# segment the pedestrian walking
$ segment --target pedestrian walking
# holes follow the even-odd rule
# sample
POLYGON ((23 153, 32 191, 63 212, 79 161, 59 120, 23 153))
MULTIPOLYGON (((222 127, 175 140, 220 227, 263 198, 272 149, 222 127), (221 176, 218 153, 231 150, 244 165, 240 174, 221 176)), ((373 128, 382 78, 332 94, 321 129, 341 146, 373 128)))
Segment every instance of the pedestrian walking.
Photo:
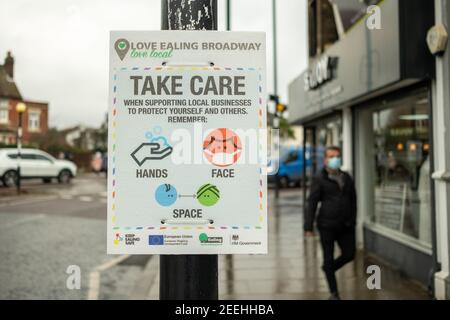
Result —
POLYGON ((325 149, 325 153, 324 168, 316 175, 312 181, 309 197, 305 214, 304 230, 306 237, 314 236, 314 222, 316 221, 320 236, 321 245, 323 253, 323 264, 322 268, 326 276, 331 295, 329 299, 336 300, 340 299, 335 272, 354 259, 356 248, 355 232, 357 208, 356 201, 356 194, 354 182, 351 176, 347 173, 341 170, 342 162, 342 153, 339 147, 332 146, 325 149), (334 259, 334 252, 335 242, 340 248, 341 254, 338 258, 334 259), (321 205, 316 220, 316 213, 319 202, 321 205))
POLYGON ((91 167, 93 171, 97 174, 98 174, 101 172, 102 166, 102 157, 101 153, 97 151, 94 155, 91 162, 91 167))

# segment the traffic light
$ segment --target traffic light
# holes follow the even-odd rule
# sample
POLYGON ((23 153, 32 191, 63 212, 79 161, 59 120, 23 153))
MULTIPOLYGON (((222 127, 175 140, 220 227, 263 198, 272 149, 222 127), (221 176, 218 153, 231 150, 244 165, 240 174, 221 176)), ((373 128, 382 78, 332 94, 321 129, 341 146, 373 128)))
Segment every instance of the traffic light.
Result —
POLYGON ((281 117, 284 112, 287 111, 288 107, 286 104, 283 104, 279 102, 279 96, 277 95, 269 95, 269 101, 273 101, 273 102, 275 106, 275 110, 274 112, 276 117, 281 117))
POLYGON ((281 114, 280 115, 284 113, 287 109, 287 105, 281 103, 277 103, 276 108, 277 113, 281 114))
POLYGON ((269 95, 269 100, 272 101, 273 101, 277 104, 279 103, 279 99, 278 95, 274 95, 273 94, 269 95))

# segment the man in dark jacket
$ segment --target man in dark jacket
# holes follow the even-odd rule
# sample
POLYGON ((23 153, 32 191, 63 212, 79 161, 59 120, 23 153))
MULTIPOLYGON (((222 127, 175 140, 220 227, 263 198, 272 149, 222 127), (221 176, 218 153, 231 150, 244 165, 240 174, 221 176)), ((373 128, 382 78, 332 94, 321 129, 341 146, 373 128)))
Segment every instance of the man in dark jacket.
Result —
POLYGON ((317 226, 320 234, 320 238, 323 252, 323 268, 329 287, 331 294, 330 299, 336 300, 340 299, 336 281, 335 272, 346 264, 354 259, 356 247, 355 235, 356 215, 357 211, 356 202, 356 193, 353 180, 349 174, 340 170, 342 164, 340 147, 328 147, 325 151, 325 166, 321 172, 313 179, 311 186, 310 193, 305 214, 305 225, 304 223, 305 236, 313 236, 314 224, 316 217, 316 212, 319 202, 321 205, 317 219, 317 226), (336 241, 341 250, 341 254, 336 260, 334 257, 334 247, 336 241))

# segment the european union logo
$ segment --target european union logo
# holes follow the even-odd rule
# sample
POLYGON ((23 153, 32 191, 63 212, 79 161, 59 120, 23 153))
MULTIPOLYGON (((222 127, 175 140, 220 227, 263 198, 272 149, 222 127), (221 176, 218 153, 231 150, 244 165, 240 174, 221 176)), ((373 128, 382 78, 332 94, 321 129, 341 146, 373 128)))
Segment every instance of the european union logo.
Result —
POLYGON ((149 245, 151 246, 164 245, 164 236, 162 235, 149 235, 149 245))

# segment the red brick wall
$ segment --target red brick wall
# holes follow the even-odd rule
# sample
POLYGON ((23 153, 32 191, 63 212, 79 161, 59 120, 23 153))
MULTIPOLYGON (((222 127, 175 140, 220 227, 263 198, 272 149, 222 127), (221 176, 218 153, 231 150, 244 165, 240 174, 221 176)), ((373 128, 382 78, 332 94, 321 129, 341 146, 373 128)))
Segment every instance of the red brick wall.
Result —
MULTIPOLYGON (((45 135, 48 131, 48 104, 30 101, 22 101, 27 105, 27 109, 22 117, 23 137, 23 144, 29 144, 33 143, 38 136, 45 135), (29 113, 30 110, 40 110, 40 127, 39 132, 30 132, 28 127, 29 113)), ((3 125, 2 128, 5 128, 15 132, 17 129, 19 120, 19 116, 16 110, 16 106, 20 101, 11 99, 9 102, 9 124, 6 126, 3 125)))

